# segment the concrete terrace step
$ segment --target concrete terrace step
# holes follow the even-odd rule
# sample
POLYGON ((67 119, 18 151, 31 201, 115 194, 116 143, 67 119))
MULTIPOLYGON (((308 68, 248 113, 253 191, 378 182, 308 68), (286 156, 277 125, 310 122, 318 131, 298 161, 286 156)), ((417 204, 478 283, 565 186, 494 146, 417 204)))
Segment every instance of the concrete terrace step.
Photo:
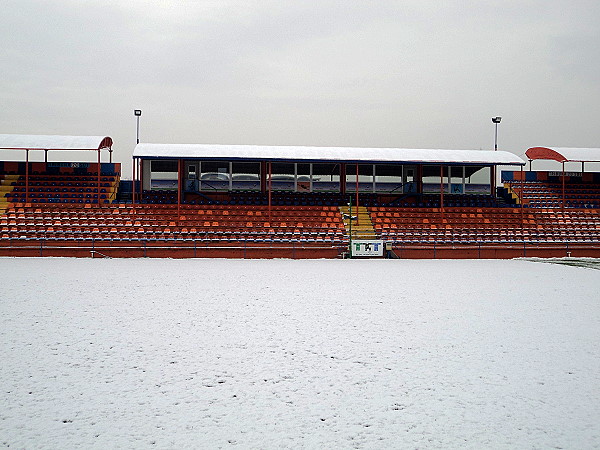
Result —
POLYGON ((351 229, 353 239, 376 239, 377 237, 370 216, 366 207, 362 206, 352 208, 352 214, 350 214, 350 206, 341 206, 340 211, 342 215, 347 236, 350 236, 350 227, 351 229), (352 216, 352 226, 350 226, 350 216, 352 216))

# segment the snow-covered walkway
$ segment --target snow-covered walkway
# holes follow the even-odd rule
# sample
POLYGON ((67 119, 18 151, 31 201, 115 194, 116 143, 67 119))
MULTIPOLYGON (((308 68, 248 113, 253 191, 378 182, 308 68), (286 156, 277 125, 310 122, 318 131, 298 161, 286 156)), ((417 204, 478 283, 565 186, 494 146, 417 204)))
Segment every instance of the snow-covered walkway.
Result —
POLYGON ((0 304, 0 447, 23 448, 382 448, 600 448, 600 270, 524 261, 354 260, 236 260, 0 259, 3 276, 0 304))

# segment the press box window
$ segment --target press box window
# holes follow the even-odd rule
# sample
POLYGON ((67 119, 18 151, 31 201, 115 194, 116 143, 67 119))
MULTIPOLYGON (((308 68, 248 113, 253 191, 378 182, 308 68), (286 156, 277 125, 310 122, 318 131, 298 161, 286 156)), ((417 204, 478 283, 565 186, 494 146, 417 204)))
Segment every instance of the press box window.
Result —
POLYGON ((151 160, 151 172, 178 172, 178 166, 177 161, 173 161, 151 160))

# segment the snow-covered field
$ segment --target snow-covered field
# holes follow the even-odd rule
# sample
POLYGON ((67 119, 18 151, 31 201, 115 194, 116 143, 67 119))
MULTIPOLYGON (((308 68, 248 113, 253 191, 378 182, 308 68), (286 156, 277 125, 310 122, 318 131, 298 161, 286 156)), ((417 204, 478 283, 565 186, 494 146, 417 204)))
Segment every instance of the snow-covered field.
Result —
POLYGON ((0 258, 2 278, 0 309, 0 447, 65 449, 74 448, 455 448, 600 448, 600 270, 527 261, 411 260, 240 260, 22 259, 0 258))

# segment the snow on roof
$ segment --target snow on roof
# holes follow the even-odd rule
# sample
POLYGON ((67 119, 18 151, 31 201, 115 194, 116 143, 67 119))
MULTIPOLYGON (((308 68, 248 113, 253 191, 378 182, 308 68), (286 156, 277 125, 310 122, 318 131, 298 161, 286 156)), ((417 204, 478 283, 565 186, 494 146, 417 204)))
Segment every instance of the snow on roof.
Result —
POLYGON ((524 165, 525 163, 521 158, 509 152, 503 151, 459 150, 424 149, 378 148, 330 147, 282 146, 240 145, 182 144, 161 144, 141 143, 136 145, 132 157, 146 159, 159 158, 212 159, 235 160, 233 159, 308 161, 375 162, 432 163, 455 163, 491 165, 524 165))
POLYGON ((600 148, 577 148, 555 147, 531 147, 526 152, 527 157, 532 160, 554 160, 560 162, 574 161, 577 162, 600 162, 600 148))
POLYGON ((71 136, 49 135, 26 135, 0 134, 0 149, 59 150, 97 150, 107 148, 111 148, 113 142, 110 137, 100 136, 71 136))

